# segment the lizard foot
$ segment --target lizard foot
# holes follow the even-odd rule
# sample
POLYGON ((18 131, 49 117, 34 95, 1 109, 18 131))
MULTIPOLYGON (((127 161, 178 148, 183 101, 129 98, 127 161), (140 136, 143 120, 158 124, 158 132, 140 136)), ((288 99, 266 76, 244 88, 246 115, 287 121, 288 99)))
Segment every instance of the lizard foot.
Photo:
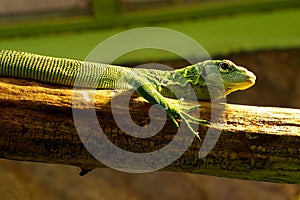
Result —
POLYGON ((191 111, 196 109, 200 107, 200 105, 197 105, 190 108, 181 108, 181 103, 184 101, 181 98, 178 105, 171 104, 171 105, 168 110, 167 108, 167 113, 171 120, 175 125, 177 127, 179 127, 176 117, 180 118, 187 126, 190 131, 201 141, 200 137, 198 132, 193 129, 190 124, 190 122, 200 124, 203 126, 209 127, 210 126, 210 122, 206 120, 202 119, 198 119, 194 117, 193 117, 184 111, 191 111))

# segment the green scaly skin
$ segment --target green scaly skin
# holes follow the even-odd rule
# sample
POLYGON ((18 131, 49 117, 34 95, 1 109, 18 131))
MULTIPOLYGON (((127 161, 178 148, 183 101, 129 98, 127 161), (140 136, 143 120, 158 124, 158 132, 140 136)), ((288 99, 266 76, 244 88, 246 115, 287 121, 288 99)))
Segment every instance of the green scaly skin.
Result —
POLYGON ((181 119, 197 137, 199 137, 197 132, 193 130, 188 121, 199 123, 205 126, 209 126, 209 121, 194 118, 185 112, 180 107, 180 103, 176 104, 172 103, 165 97, 181 99, 185 98, 190 99, 195 94, 198 100, 211 100, 210 96, 217 98, 224 97, 234 91, 246 89, 254 85, 256 77, 253 73, 242 67, 237 66, 229 60, 210 60, 198 63, 184 68, 171 71, 164 71, 152 69, 130 68, 68 59, 37 55, 30 53, 7 50, 0 50, 0 77, 7 77, 29 79, 46 83, 55 84, 73 87, 73 86, 88 87, 100 89, 120 89, 125 90, 132 89, 136 89, 137 93, 153 104, 158 104, 163 107, 174 124, 178 127, 177 117, 181 119), (176 90, 176 96, 171 92, 176 90), (207 89, 213 87, 213 91, 207 89), (222 87, 220 85, 220 75, 222 87))

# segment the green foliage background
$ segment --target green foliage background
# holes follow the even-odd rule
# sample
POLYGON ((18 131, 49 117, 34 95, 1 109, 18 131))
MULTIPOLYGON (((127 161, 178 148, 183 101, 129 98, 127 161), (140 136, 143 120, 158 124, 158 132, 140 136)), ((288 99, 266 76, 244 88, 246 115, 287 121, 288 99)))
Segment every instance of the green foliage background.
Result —
MULTIPOLYGON (((112 1, 102 1, 94 0, 92 6, 93 10, 92 15, 66 18, 35 20, 24 23, 24 22, 5 24, 0 27, 0 49, 12 49, 31 52, 48 55, 80 59, 84 59, 93 48, 104 40, 113 35, 131 28, 147 26, 155 26, 173 29, 183 33, 191 37, 200 43, 208 52, 212 56, 221 54, 224 55, 234 52, 245 52, 259 50, 295 48, 300 46, 300 26, 297 25, 300 18, 300 3, 296 0, 281 1, 277 0, 257 1, 231 1, 226 3, 219 1, 210 3, 182 6, 171 6, 166 8, 162 8, 130 12, 122 12, 118 9, 118 5, 112 1)), ((175 55, 165 52, 153 50, 141 50, 143 51, 133 52, 119 59, 117 63, 141 62, 176 59, 175 55)))

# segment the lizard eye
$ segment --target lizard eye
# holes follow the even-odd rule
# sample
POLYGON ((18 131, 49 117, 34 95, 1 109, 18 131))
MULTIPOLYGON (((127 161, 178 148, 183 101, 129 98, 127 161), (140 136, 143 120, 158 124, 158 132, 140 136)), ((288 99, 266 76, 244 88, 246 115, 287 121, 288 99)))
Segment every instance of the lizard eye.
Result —
POLYGON ((220 61, 219 66, 221 68, 219 68, 221 72, 224 72, 225 73, 230 71, 231 69, 231 67, 229 63, 227 62, 223 62, 225 61, 221 62, 220 61))

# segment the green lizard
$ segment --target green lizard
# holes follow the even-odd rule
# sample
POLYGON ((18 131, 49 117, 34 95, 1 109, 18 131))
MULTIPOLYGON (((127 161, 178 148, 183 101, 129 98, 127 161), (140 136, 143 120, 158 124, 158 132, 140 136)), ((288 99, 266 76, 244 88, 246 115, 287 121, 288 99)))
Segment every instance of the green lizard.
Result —
POLYGON ((164 71, 152 69, 130 68, 75 60, 38 55, 30 53, 8 50, 0 50, 0 77, 11 77, 16 78, 29 79, 46 83, 55 84, 66 86, 74 86, 75 80, 78 81, 80 86, 85 87, 91 87, 99 89, 136 89, 136 92, 152 104, 158 104, 163 107, 170 118, 177 127, 179 126, 176 119, 181 119, 198 138, 198 133, 190 126, 189 121, 195 122, 207 126, 210 124, 208 121, 194 118, 188 114, 180 107, 180 103, 176 104, 170 102, 168 98, 188 98, 195 94, 198 100, 210 100, 210 95, 212 92, 207 89, 210 84, 214 89, 213 93, 216 98, 223 97, 237 90, 243 90, 252 86, 255 82, 256 77, 253 73, 242 67, 236 65, 230 61, 226 60, 209 60, 179 69, 172 71, 164 71), (223 90, 217 85, 216 75, 220 75, 224 86, 223 90), (183 91, 182 96, 175 96, 173 92, 175 90, 183 91))

